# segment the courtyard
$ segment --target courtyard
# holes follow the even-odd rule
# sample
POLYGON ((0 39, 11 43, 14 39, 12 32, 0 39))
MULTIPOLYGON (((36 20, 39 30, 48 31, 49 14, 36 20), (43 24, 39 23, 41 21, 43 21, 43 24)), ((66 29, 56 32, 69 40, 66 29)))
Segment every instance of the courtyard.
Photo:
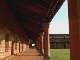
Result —
POLYGON ((51 49, 50 52, 51 60, 70 60, 70 49, 51 49))

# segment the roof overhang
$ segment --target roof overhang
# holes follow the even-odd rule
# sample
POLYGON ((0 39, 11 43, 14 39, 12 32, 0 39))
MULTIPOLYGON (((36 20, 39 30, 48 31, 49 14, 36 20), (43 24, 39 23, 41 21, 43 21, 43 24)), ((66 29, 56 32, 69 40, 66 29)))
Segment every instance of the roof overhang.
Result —
POLYGON ((38 36, 38 34, 42 31, 42 27, 43 23, 50 23, 52 19, 60 8, 65 0, 5 0, 11 12, 21 26, 29 38, 29 39, 34 40, 36 40, 38 36))

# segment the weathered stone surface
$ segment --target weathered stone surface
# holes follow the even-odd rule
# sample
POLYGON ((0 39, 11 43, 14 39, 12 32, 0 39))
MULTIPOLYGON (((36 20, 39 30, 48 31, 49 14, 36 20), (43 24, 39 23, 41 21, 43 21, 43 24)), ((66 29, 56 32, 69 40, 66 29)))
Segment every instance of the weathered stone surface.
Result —
MULTIPOLYGON (((1 10, 0 15, 0 59, 4 58, 11 55, 12 51, 13 51, 14 54, 19 53, 19 48, 20 46, 20 50, 22 53, 22 42, 20 41, 24 40, 22 41, 27 41, 28 39, 27 35, 25 34, 23 30, 19 24, 18 22, 17 24, 17 22, 11 13, 7 6, 3 0, 0 0, 0 12, 1 10), (16 41, 17 43, 16 47, 17 45, 17 49, 15 49, 15 47, 16 41), (19 42, 21 45, 19 46, 19 42), (17 41, 16 40, 17 37, 17 41), (13 43, 12 44, 12 42, 13 42, 13 43)), ((26 42, 25 45, 26 47, 26 42)), ((26 50, 25 48, 24 50, 26 50)))

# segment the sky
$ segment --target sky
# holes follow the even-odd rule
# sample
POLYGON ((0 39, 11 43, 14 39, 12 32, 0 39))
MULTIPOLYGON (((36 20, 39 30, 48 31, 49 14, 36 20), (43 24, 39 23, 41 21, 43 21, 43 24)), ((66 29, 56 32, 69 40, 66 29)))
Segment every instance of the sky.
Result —
POLYGON ((52 20, 50 24, 50 32, 48 33, 53 34, 69 34, 69 29, 68 16, 68 12, 67 1, 65 1, 61 7, 52 20))

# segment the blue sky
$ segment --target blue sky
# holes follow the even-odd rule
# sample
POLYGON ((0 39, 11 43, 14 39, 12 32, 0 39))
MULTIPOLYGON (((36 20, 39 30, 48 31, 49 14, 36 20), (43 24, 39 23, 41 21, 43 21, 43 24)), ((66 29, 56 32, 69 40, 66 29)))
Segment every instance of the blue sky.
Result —
POLYGON ((50 24, 50 34, 69 34, 69 28, 68 17, 68 13, 67 0, 66 0, 61 7, 52 20, 50 24))

